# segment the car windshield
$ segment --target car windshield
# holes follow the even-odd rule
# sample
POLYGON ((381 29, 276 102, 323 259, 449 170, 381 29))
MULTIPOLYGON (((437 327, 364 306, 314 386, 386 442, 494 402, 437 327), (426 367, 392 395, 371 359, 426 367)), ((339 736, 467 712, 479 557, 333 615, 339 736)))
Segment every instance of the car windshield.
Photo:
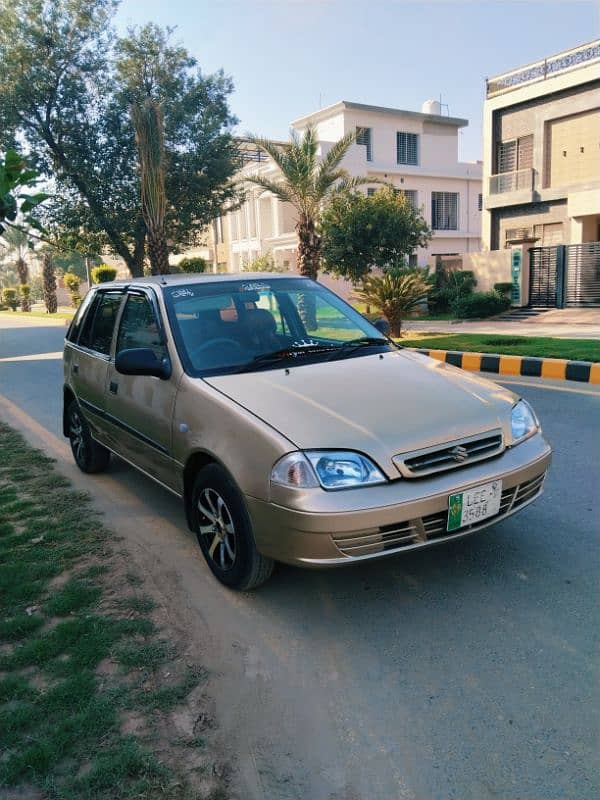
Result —
POLYGON ((327 361, 394 349, 394 345, 367 320, 343 300, 320 284, 304 278, 267 278, 263 280, 247 279, 220 281, 216 280, 163 287, 171 327, 186 371, 195 376, 235 373, 327 361))

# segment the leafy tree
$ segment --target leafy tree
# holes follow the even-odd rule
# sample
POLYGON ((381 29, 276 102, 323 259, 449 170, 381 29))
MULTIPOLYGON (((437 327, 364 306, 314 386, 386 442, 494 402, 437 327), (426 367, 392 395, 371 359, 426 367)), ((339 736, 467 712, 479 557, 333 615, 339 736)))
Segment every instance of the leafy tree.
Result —
POLYGON ((44 302, 48 313, 56 313, 58 308, 57 299, 57 286, 52 253, 47 251, 42 254, 42 269, 43 291, 44 302))
POLYGON ((160 104, 164 119, 166 215, 165 224, 170 248, 174 253, 195 245, 204 227, 237 193, 230 180, 237 165, 236 147, 230 132, 235 121, 227 106, 233 83, 222 72, 204 76, 184 48, 169 45, 169 33, 151 24, 117 42, 111 21, 117 4, 111 0, 0 0, 0 62, 3 66, 3 79, 0 83, 0 129, 9 142, 17 138, 37 153, 36 165, 46 175, 53 175, 58 194, 44 211, 44 223, 62 245, 86 255, 98 254, 106 247, 123 259, 133 275, 142 275, 147 242, 147 228, 142 209, 139 158, 131 116, 134 67, 141 61, 153 83, 153 96, 160 104))
POLYGON ((431 237, 431 232, 421 213, 413 208, 404 195, 395 193, 391 187, 382 187, 371 196, 355 191, 336 195, 324 210, 321 221, 323 263, 325 270, 357 282, 374 267, 385 269, 399 262, 405 261, 417 248, 426 246, 431 237))
POLYGON ((106 264, 101 264, 91 270, 91 275, 93 283, 103 283, 115 280, 117 274, 117 270, 116 268, 106 264))
POLYGON ((42 192, 37 192, 33 195, 21 193, 21 189, 34 188, 39 180, 37 171, 28 167, 27 162, 13 149, 8 149, 4 155, 0 157, 0 233, 4 232, 11 223, 15 223, 19 213, 27 224, 32 224, 30 212, 47 199, 48 195, 42 192))
POLYGON ((201 257, 185 257, 178 262, 177 267, 181 272, 194 274, 206 272, 207 262, 201 257))
POLYGON ((18 298, 17 289, 12 287, 7 287, 2 289, 1 296, 2 303, 10 308, 14 312, 16 311, 18 303, 18 298))
POLYGON ((71 302, 74 307, 78 307, 81 302, 81 298, 79 291, 81 280, 79 276, 73 273, 66 272, 63 276, 63 281, 70 294, 71 302))
POLYGON ((321 238, 317 231, 323 208, 336 193, 353 189, 366 184, 381 183, 376 179, 361 177, 352 177, 339 165, 356 139, 355 133, 348 134, 336 142, 322 159, 317 155, 318 143, 315 129, 309 125, 301 136, 292 131, 291 140, 285 146, 261 137, 251 137, 251 141, 272 159, 280 174, 273 179, 260 175, 248 175, 244 179, 270 192, 281 201, 290 203, 297 212, 296 231, 298 235, 298 262, 301 275, 316 279, 320 266, 321 252, 321 238))
POLYGON ((363 278, 361 289, 356 293, 358 298, 380 310, 388 320, 392 337, 401 337, 402 321, 406 314, 426 298, 430 287, 425 270, 415 269, 400 269, 394 268, 381 275, 368 275, 363 278))

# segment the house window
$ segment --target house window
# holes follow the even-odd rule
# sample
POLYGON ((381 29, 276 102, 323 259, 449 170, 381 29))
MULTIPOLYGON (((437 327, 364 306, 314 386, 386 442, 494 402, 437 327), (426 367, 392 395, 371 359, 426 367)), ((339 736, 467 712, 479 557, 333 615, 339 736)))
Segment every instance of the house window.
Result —
POLYGON ((418 210, 417 199, 417 190, 405 189, 394 189, 395 193, 405 196, 408 202, 413 210, 418 210))
POLYGON ((397 132, 396 136, 397 140, 397 164, 418 165, 418 135, 413 133, 401 132, 397 132))
POLYGON ((372 196, 375 194, 376 190, 376 188, 372 187, 368 187, 367 190, 367 196, 372 196))
POLYGON ((415 268, 418 266, 417 253, 413 253, 409 255, 408 264, 410 268, 415 268))
POLYGON ((497 145, 497 174, 502 173, 511 172, 522 169, 532 168, 533 164, 533 134, 505 142, 499 142, 497 145))
POLYGON ((458 193, 446 192, 432 192, 432 228, 435 230, 458 230, 458 193))
POLYGON ((361 127, 356 127, 356 143, 360 145, 364 145, 366 148, 366 157, 367 161, 372 161, 372 145, 371 128, 361 127))
POLYGON ((478 196, 478 201, 477 205, 478 211, 482 211, 483 209, 483 197, 482 193, 479 193, 478 196))

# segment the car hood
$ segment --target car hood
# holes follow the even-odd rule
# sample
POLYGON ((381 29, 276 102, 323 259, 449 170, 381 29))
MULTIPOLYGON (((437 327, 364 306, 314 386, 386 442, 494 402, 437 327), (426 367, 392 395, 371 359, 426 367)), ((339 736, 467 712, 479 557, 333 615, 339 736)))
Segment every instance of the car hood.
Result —
POLYGON ((507 441, 510 434, 510 411, 516 399, 514 393, 488 381, 414 352, 398 351, 294 367, 205 378, 206 382, 275 428, 300 449, 318 448, 356 450, 371 456, 390 475, 398 474, 391 460, 394 455, 501 428, 507 441))

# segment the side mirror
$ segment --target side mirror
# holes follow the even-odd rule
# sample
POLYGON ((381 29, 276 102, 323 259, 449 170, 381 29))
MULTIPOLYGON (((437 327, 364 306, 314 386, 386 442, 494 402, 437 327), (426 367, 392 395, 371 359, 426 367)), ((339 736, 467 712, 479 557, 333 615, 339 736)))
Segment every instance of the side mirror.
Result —
POLYGON ((390 335, 390 326, 388 320, 381 318, 373 322, 374 327, 381 333, 389 337, 390 335))
POLYGON ((171 367, 168 359, 158 359, 152 349, 148 348, 133 348, 121 350, 116 356, 115 363, 115 367, 118 372, 125 375, 140 375, 153 376, 162 379, 168 379, 171 374, 171 367))

